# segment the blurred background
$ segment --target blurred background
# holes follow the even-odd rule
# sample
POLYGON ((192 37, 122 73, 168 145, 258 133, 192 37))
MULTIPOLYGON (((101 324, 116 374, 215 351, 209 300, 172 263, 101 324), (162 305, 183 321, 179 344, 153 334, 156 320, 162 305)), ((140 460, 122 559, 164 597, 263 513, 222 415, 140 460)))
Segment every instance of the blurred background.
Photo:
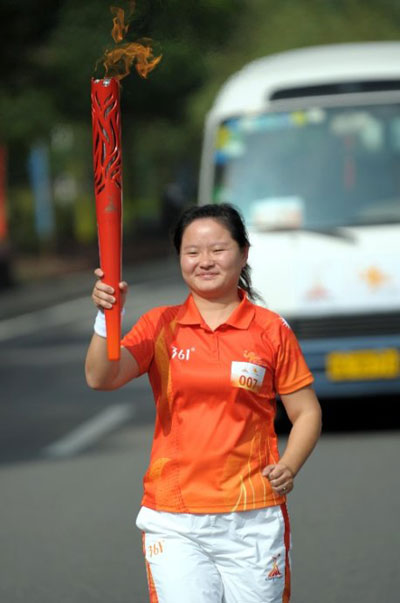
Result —
MULTIPOLYGON (((114 393, 95 392, 87 389, 82 368, 95 314, 89 298, 98 257, 93 180, 90 98, 90 78, 104 76, 100 58, 112 44, 110 3, 103 0, 2 0, 0 6, 2 74, 0 81, 0 385, 0 600, 5 603, 55 603, 126 602, 145 603, 148 599, 140 536, 133 524, 141 501, 141 478, 146 468, 153 429, 153 400, 145 377, 114 393)), ((146 310, 158 304, 178 303, 185 295, 175 258, 170 250, 169 229, 182 209, 197 202, 204 121, 223 82, 249 61, 288 49, 342 42, 400 40, 400 3, 396 0, 137 0, 128 35, 130 40, 151 36, 155 54, 163 53, 162 61, 145 81, 134 72, 121 82, 124 212, 124 275, 132 290, 124 323, 125 330, 146 310)), ((301 472, 289 501, 295 547, 293 553, 293 603, 383 603, 397 601, 400 586, 396 560, 400 543, 396 527, 400 495, 397 463, 399 444, 396 411, 399 396, 376 389, 370 397, 351 398, 344 384, 339 398, 324 399, 324 432, 317 450, 301 472)), ((287 439, 287 423, 280 419, 281 446, 287 439)), ((115 4, 127 10, 132 3, 120 1, 115 4)), ((398 322, 389 328, 398 336, 398 322)))
MULTIPOLYGON (((251 60, 277 51, 311 45, 350 41, 398 39, 400 10, 396 0, 334 0, 288 0, 278 3, 267 0, 228 0, 180 1, 142 0, 137 2, 129 33, 130 40, 150 36, 154 39, 155 54, 162 53, 164 58, 147 80, 142 80, 135 72, 122 81, 122 102, 125 254, 158 254, 168 227, 183 206, 195 202, 204 117, 218 89, 227 77, 251 60)), ((40 270, 71 270, 96 259, 96 225, 94 211, 91 142, 90 77, 104 75, 101 63, 95 68, 106 47, 112 46, 111 34, 112 18, 107 1, 41 0, 3 0, 1 4, 1 34, 2 78, 0 84, 0 241, 1 256, 0 289, 35 275, 40 270)))

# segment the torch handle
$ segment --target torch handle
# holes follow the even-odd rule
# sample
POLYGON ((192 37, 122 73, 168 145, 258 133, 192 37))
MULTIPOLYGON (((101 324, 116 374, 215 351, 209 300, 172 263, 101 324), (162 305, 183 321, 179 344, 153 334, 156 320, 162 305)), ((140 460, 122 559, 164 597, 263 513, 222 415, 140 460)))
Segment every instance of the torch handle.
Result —
POLYGON ((119 360, 120 356, 121 324, 121 298, 119 286, 121 279, 121 229, 120 212, 117 211, 110 215, 106 215, 102 214, 98 215, 98 231, 100 262, 101 268, 104 274, 102 281, 113 287, 116 301, 111 309, 105 309, 105 313, 107 336, 107 346, 108 358, 111 360, 119 360))

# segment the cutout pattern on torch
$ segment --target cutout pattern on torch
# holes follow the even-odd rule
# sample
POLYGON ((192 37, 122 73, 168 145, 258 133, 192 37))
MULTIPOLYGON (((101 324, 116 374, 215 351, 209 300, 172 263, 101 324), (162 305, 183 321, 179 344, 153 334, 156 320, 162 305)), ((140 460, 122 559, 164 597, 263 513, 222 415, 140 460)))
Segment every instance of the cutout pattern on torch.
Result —
POLYGON ((122 220, 122 167, 121 144, 120 91, 119 82, 114 78, 92 79, 91 87, 92 107, 94 180, 99 247, 100 264, 104 274, 103 280, 114 288, 116 301, 112 309, 105 309, 105 314, 107 333, 107 351, 109 360, 118 360, 120 356, 121 322, 121 303, 119 285, 121 278, 122 220))

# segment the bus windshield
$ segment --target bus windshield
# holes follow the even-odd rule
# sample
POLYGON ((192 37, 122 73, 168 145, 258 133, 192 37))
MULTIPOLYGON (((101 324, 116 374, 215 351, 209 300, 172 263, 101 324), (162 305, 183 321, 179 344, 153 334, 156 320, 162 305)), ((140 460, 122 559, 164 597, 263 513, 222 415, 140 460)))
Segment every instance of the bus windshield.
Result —
POLYGON ((317 107, 306 110, 241 116, 224 121, 218 128, 214 157, 214 176, 213 201, 234 203, 241 210, 249 226, 262 230, 302 228, 333 228, 342 226, 384 224, 400 222, 400 104, 323 108, 317 107))

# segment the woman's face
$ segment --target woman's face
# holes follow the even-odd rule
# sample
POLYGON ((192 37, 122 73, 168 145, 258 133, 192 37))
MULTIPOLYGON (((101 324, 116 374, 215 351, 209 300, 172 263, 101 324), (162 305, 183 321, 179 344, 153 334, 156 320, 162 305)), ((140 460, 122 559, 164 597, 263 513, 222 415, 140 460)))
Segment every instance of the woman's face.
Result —
POLYGON ((180 255, 180 262, 183 279, 191 290, 198 295, 210 299, 236 295, 240 274, 247 261, 248 249, 242 251, 227 229, 219 222, 212 218, 202 218, 195 220, 187 226, 183 234, 180 255))

